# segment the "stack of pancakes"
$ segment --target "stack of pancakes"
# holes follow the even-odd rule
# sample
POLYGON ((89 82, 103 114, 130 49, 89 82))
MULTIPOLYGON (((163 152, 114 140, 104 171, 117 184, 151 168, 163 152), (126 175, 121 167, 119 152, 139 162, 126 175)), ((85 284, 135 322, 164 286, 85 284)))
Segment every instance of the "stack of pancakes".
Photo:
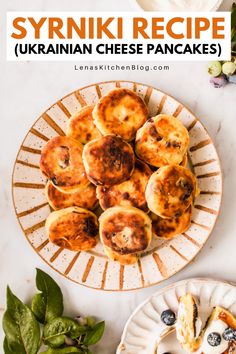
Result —
POLYGON ((153 236, 163 239, 169 239, 184 231, 189 227, 194 199, 198 192, 196 179, 190 170, 186 168, 189 139, 188 132, 181 122, 174 117, 161 114, 148 120, 148 110, 143 100, 135 93, 125 88, 118 88, 102 97, 95 107, 87 106, 83 108, 68 120, 67 136, 58 136, 51 139, 42 150, 40 165, 42 173, 47 177, 46 194, 49 204, 55 211, 51 213, 46 222, 46 229, 51 242, 71 250, 88 250, 96 246, 99 237, 109 258, 116 260, 123 264, 134 264, 141 253, 148 248, 153 236), (98 221, 97 214, 101 214, 98 221))

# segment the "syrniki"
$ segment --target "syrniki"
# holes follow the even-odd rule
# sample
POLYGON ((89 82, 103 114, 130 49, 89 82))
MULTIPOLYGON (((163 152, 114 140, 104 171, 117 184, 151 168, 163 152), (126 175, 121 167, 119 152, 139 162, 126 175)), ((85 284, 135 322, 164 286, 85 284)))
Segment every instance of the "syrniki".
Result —
POLYGON ((68 192, 69 193, 81 191, 89 184, 89 180, 87 178, 82 160, 83 145, 79 142, 75 140, 65 136, 56 136, 48 141, 41 151, 40 168, 42 172, 53 184, 57 188, 63 192, 68 192))
POLYGON ((114 90, 113 90, 106 95, 101 98, 95 107, 93 111, 94 122, 103 135, 109 134, 113 134, 121 136, 124 140, 128 141, 132 141, 135 137, 136 131, 144 124, 148 117, 148 111, 146 106, 143 100, 134 92, 126 88, 119 88, 114 90))
POLYGON ((183 214, 189 206, 193 204, 194 198, 199 194, 196 177, 190 170, 181 166, 175 165, 168 165, 160 168, 155 172, 153 173, 148 182, 146 190, 146 198, 149 209, 154 213, 163 218, 176 218, 183 214))
POLYGON ((156 167, 159 167, 171 164, 180 164, 184 159, 186 155, 189 142, 189 135, 187 130, 181 122, 177 118, 163 114, 158 115, 158 116, 150 118, 138 131, 136 135, 135 148, 137 156, 147 163, 156 167))
POLYGON ((125 207, 117 206, 108 209, 99 217, 99 233, 101 241, 104 246, 104 250, 110 259, 116 260, 123 264, 129 264, 137 262, 137 256, 142 252, 147 249, 151 241, 152 236, 151 221, 147 214, 140 210, 134 207, 125 207))
POLYGON ((102 135, 98 129, 96 127, 93 120, 92 112, 94 107, 92 106, 86 106, 81 109, 73 114, 68 121, 67 130, 67 136, 76 140, 83 144, 85 144, 92 140, 96 139, 101 137, 102 135))

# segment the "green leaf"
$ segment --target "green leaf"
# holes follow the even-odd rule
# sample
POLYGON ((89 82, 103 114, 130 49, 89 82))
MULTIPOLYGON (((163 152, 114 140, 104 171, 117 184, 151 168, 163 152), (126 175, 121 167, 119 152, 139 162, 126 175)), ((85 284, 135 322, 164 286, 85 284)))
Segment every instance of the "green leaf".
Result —
POLYGON ((11 291, 9 287, 7 289, 7 309, 4 315, 3 320, 3 327, 6 337, 5 347, 14 353, 21 354, 37 354, 40 344, 40 330, 39 325, 34 316, 31 310, 16 297, 11 291))
POLYGON ((54 348, 60 347, 65 341, 65 337, 67 336, 73 339, 75 339, 80 336, 84 332, 85 328, 84 327, 79 325, 78 322, 68 317, 59 317, 54 319, 50 322, 45 325, 43 333, 43 339, 46 345, 50 346, 54 348))
POLYGON ((31 307, 32 311, 37 319, 40 323, 44 323, 45 319, 46 308, 46 304, 44 300, 44 297, 42 293, 37 293, 39 294, 35 294, 32 300, 32 302, 31 307))
POLYGON ((38 320, 42 323, 46 323, 57 317, 61 316, 63 312, 63 296, 60 288, 54 280, 47 274, 41 270, 37 268, 36 282, 37 288, 42 292, 36 295, 33 299, 32 304, 32 310, 38 320))
POLYGON ((56 349, 50 348, 46 351, 40 354, 61 354, 78 353, 83 354, 84 352, 84 351, 76 347, 66 347, 68 348, 56 349))
POLYGON ((231 28, 232 30, 235 26, 236 28, 236 3, 233 3, 232 7, 231 16, 231 28))
POLYGON ((100 322, 95 325, 89 330, 85 336, 83 343, 84 344, 88 346, 96 344, 102 337, 105 329, 105 322, 103 321, 101 322, 100 322))
POLYGON ((14 354, 14 353, 9 347, 8 342, 6 336, 3 343, 4 354, 14 354))

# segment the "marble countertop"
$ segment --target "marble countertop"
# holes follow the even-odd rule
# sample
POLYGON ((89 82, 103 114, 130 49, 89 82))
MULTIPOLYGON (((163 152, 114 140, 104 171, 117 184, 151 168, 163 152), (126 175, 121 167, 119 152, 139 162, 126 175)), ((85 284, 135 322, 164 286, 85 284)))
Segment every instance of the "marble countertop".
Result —
MULTIPOLYGON (((66 313, 73 315, 82 314, 90 314, 106 320, 106 332, 96 352, 103 354, 113 354, 119 341, 125 322, 136 306, 159 288, 184 278, 199 276, 212 277, 236 282, 235 266, 236 226, 235 212, 236 208, 236 157, 235 120, 236 86, 229 85, 222 89, 215 89, 210 86, 205 63, 164 63, 169 65, 169 71, 150 72, 141 70, 127 71, 109 71, 105 70, 80 72, 73 69, 76 63, 28 62, 23 63, 5 62, 4 47, 0 54, 1 66, 0 91, 1 95, 0 114, 1 119, 0 140, 0 263, 1 274, 0 283, 0 312, 1 318, 5 307, 5 288, 8 283, 14 292, 23 300, 27 301, 35 290, 35 268, 39 267, 49 273, 60 285, 64 293, 66 313), (132 292, 114 293, 92 290, 75 284, 56 273, 43 262, 26 241, 15 217, 11 195, 11 174, 17 151, 25 134, 36 118, 50 105, 64 95, 86 84, 113 79, 138 81, 152 85, 174 96, 194 111, 207 128, 217 147, 224 174, 224 191, 222 209, 216 226, 204 249, 188 267, 170 279, 157 286, 132 292)), ((1 2, 1 17, 9 10, 58 10, 99 10, 103 11, 132 10, 132 5, 126 0, 113 1, 113 0, 88 1, 76 0, 43 0, 27 1, 10 0, 6 2, 1 2)), ((4 18, 0 28, 1 44, 4 40, 4 18)), ((231 1, 225 1, 220 9, 229 9, 231 1)), ((1 340, 3 335, 1 330, 1 340)))

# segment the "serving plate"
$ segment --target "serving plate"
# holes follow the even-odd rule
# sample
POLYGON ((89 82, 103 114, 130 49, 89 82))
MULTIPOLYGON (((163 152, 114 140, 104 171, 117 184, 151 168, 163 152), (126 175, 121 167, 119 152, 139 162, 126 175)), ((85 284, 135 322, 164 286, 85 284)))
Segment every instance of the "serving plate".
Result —
POLYGON ((26 238, 40 257, 59 273, 79 284, 98 289, 117 291, 138 289, 159 283, 173 275, 192 261, 202 248, 207 240, 215 224, 220 208, 222 192, 222 174, 217 152, 209 135, 204 127, 194 114, 175 99, 157 89, 147 85, 133 82, 119 81, 112 81, 89 85, 77 90, 64 97, 49 108, 38 118, 28 132, 19 150, 15 163, 12 180, 13 199, 16 215, 26 238), (154 239, 149 248, 141 257, 137 264, 130 266, 124 266, 110 260, 105 256, 100 243, 93 250, 86 252, 75 252, 64 249, 49 242, 45 230, 45 221, 50 212, 50 208, 45 197, 44 190, 46 180, 42 175, 39 169, 39 163, 41 150, 48 140, 57 135, 64 135, 67 122, 71 115, 85 105, 94 105, 102 95, 107 93, 116 87, 126 87, 134 91, 144 99, 148 107, 150 116, 162 113, 173 115, 185 125, 190 134, 189 161, 197 178, 201 192, 195 202, 191 225, 187 232, 171 240, 165 242, 154 239))
POLYGON ((200 304, 199 309, 200 318, 205 322, 213 308, 217 305, 229 310, 236 316, 236 287, 232 284, 226 282, 203 278, 195 278, 177 282, 160 290, 153 295, 139 306, 130 317, 127 322, 122 337, 121 342, 117 349, 117 354, 155 354, 171 352, 177 354, 181 354, 186 353, 180 346, 176 338, 175 332, 164 339, 158 347, 158 352, 156 353, 157 344, 160 339, 161 335, 166 328, 160 318, 161 312, 169 308, 176 313, 178 308, 178 298, 186 293, 190 293, 194 296, 199 299, 200 304))

